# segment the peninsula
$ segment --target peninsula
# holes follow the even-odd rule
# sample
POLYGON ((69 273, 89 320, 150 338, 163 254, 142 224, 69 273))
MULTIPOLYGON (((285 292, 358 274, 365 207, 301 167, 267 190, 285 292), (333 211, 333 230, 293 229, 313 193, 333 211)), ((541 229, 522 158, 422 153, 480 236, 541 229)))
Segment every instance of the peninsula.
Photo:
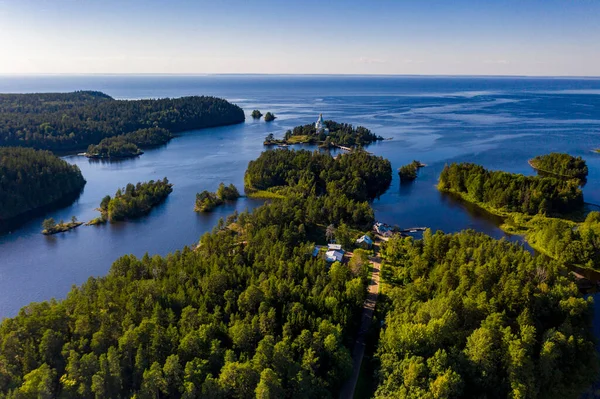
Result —
POLYGON ((238 189, 232 184, 228 186, 221 182, 216 192, 214 193, 205 190, 203 192, 196 194, 195 211, 198 212, 211 212, 218 206, 223 204, 227 201, 233 201, 239 198, 240 196, 238 189))
MULTIPOLYGON (((201 96, 137 100, 116 100, 104 93, 93 91, 78 91, 66 93, 0 94, 0 146, 18 146, 63 151, 84 149, 92 144, 98 144, 103 139, 130 133, 143 129, 161 128, 173 133, 196 129, 242 123, 246 118, 241 108, 220 98, 201 96)), ((129 148, 126 153, 132 152, 129 148)))
POLYGON ((78 197, 86 182, 77 166, 68 163, 48 151, 42 151, 25 148, 0 148, 0 222, 15 221, 23 222, 27 220, 37 211, 54 209, 58 207, 68 205, 78 197))

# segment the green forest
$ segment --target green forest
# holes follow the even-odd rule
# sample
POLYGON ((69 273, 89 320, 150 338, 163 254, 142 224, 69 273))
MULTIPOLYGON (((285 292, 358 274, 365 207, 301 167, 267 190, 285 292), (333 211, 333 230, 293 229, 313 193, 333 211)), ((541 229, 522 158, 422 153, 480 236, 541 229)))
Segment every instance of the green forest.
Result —
POLYGON ((172 138, 172 134, 168 130, 161 128, 150 128, 146 129, 139 129, 134 132, 102 139, 97 145, 89 145, 85 155, 90 158, 115 158, 136 156, 142 153, 141 148, 150 148, 166 144, 172 138))
POLYGON ((335 145, 339 145, 347 147, 362 147, 379 140, 383 140, 383 138, 374 134, 368 129, 362 126, 354 127, 352 125, 344 123, 339 123, 329 120, 323 122, 330 132, 321 131, 317 131, 315 124, 308 124, 295 127, 291 130, 286 131, 283 140, 276 140, 273 134, 268 135, 265 139, 265 145, 284 144, 309 143, 318 144, 323 147, 330 147, 335 145))
POLYGON ((550 154, 538 156, 530 160, 529 162, 532 167, 539 171, 555 175, 560 177, 584 179, 588 176, 588 168, 585 161, 580 157, 574 157, 568 154, 562 153, 550 153, 550 154))
POLYGON ((371 155, 363 151, 356 151, 333 158, 330 154, 303 150, 295 151, 284 149, 265 151, 255 160, 250 162, 244 178, 246 192, 251 194, 257 191, 295 198, 302 203, 309 221, 314 225, 345 224, 360 229, 370 228, 374 220, 373 211, 367 201, 374 199, 386 191, 391 181, 391 163, 381 157, 371 155))
POLYGON ((55 150, 70 150, 83 149, 92 144, 96 144, 105 138, 133 132, 137 130, 156 127, 166 129, 172 133, 195 129, 233 124, 243 122, 245 118, 243 109, 220 98, 199 96, 145 100, 115 100, 103 93, 87 91, 69 93, 0 94, 0 146, 19 146, 55 150))
POLYGON ((200 212, 211 212, 216 207, 225 203, 225 201, 233 201, 240 197, 240 194, 237 188, 232 183, 228 186, 221 182, 216 192, 213 193, 206 190, 196 194, 195 211, 200 212))
POLYGON ((49 152, 23 148, 0 148, 0 220, 7 220, 42 207, 51 206, 69 198, 75 199, 83 188, 86 182, 77 166, 68 163, 49 152))
POLYGON ((564 275, 564 270, 559 263, 539 256, 533 256, 518 245, 470 231, 449 235, 427 231, 423 240, 395 237, 386 244, 384 250, 386 280, 392 284, 387 293, 389 309, 377 348, 377 357, 379 364, 377 398, 399 397, 408 398, 484 398, 575 398, 591 384, 598 372, 598 366, 591 329, 592 301, 583 299, 573 281, 564 275))
POLYGON ((444 167, 439 179, 438 190, 455 193, 470 201, 477 203, 496 213, 509 212, 518 212, 530 215, 541 214, 558 215, 574 211, 581 208, 583 204, 583 194, 576 181, 558 179, 549 177, 527 176, 499 171, 488 171, 481 166, 469 163, 453 163, 444 167))
POLYGON ((398 169, 398 173, 400 178, 402 182, 408 182, 412 181, 416 179, 419 168, 423 167, 423 164, 420 162, 415 160, 408 164, 402 166, 398 169))
MULTIPOLYGON (((167 256, 141 257, 125 256, 117 260, 106 277, 90 279, 80 287, 74 287, 65 300, 30 304, 17 317, 4 320, 0 326, 0 397, 18 398, 41 397, 81 398, 107 397, 166 398, 321 398, 334 397, 353 368, 348 347, 352 344, 366 292, 367 270, 335 263, 329 266, 319 257, 312 257, 313 244, 310 235, 322 218, 315 212, 336 213, 325 193, 318 196, 313 185, 314 196, 290 195, 257 208, 252 212, 235 213, 202 237, 196 250, 185 248, 167 256)), ((274 153, 283 166, 293 161, 309 161, 304 166, 311 167, 298 182, 288 181, 299 190, 306 187, 303 179, 329 173, 364 188, 362 196, 367 196, 370 174, 357 175, 354 181, 349 180, 359 169, 351 160, 360 160, 374 168, 384 160, 359 153, 337 161, 304 151, 298 152, 274 153)), ((367 203, 346 199, 356 209, 347 208, 350 216, 365 206, 373 214, 367 203)), ((264 158, 251 167, 254 177, 264 158)), ((327 178, 327 187, 335 188, 335 182, 327 178)), ((391 169, 388 164, 386 180, 391 180, 391 169)))
POLYGON ((162 180, 143 182, 139 182, 135 185, 130 183, 124 188, 119 188, 113 197, 105 196, 102 200, 99 209, 102 215, 101 217, 103 221, 119 221, 127 219, 131 219, 145 215, 154 207, 163 202, 172 191, 172 186, 166 177, 162 180))

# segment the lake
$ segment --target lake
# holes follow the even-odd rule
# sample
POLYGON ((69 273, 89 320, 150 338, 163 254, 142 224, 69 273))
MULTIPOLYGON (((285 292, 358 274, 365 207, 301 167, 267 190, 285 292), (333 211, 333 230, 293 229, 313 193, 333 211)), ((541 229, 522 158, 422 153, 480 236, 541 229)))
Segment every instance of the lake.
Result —
POLYGON ((500 238, 506 235, 497 227, 498 220, 439 193, 435 187, 438 175, 446 162, 472 161, 490 168, 533 175, 527 159, 555 150, 585 157, 590 173, 584 189, 585 201, 600 204, 600 154, 591 153, 591 149, 600 147, 600 79, 478 77, 308 76, 219 75, 205 76, 155 76, 97 75, 89 76, 0 76, 0 92, 30 92, 98 90, 120 99, 128 99, 212 95, 222 97, 244 108, 248 120, 240 125, 185 132, 163 147, 147 151, 141 157, 117 162, 99 162, 75 155, 66 155, 64 159, 79 166, 87 182, 83 194, 71 206, 47 213, 0 237, 0 318, 14 316, 20 308, 30 302, 64 297, 73 284, 82 284, 88 277, 105 275, 115 259, 124 254, 164 254, 196 243, 201 235, 214 227, 219 219, 237 210, 252 209, 263 202, 243 198, 210 214, 197 214, 193 210, 196 193, 205 190, 214 191, 220 182, 233 183, 241 189, 246 165, 264 150, 263 139, 269 132, 279 137, 287 130, 297 125, 315 122, 320 112, 328 119, 364 126, 387 139, 370 146, 368 150, 389 159, 394 169, 394 179, 388 191, 373 203, 377 219, 401 227, 425 226, 449 232, 470 228, 500 238), (96 210, 102 197, 129 183, 166 177, 174 184, 174 190, 166 202, 141 219, 101 226, 83 226, 67 233, 47 237, 40 234, 43 218, 89 220, 99 215, 96 210), (401 185, 395 169, 415 159, 427 164, 413 184, 401 185), (273 112, 278 116, 274 122, 254 121, 249 115, 253 109, 273 112))

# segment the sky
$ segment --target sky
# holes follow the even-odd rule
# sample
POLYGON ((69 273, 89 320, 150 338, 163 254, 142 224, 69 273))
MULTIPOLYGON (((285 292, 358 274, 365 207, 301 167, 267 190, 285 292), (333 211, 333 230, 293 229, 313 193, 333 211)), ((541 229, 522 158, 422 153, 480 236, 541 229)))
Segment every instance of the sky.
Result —
POLYGON ((410 0, 346 0, 342 1, 314 0, 195 0, 0 0, 0 74, 73 74, 106 73, 193 74, 219 73, 310 74, 374 74, 600 76, 600 0, 410 0))

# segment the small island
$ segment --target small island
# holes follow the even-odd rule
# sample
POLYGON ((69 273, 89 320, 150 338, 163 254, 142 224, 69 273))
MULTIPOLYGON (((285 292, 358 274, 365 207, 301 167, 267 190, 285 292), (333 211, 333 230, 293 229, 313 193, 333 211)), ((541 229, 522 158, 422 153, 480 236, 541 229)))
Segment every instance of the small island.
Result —
POLYGON ((263 115, 260 111, 261 110, 254 109, 251 114, 252 118, 256 119, 260 119, 263 115))
POLYGON ((99 159, 122 158, 135 157, 144 153, 140 148, 151 148, 166 144, 173 136, 168 130, 161 128, 150 128, 148 129, 140 129, 134 132, 117 136, 105 138, 98 145, 89 145, 85 154, 88 158, 99 159))
POLYGON ((172 186, 166 177, 162 180, 152 181, 142 183, 138 182, 136 185, 129 183, 124 189, 118 189, 114 197, 106 196, 102 199, 100 206, 98 209, 101 213, 101 217, 90 221, 87 225, 92 225, 104 223, 107 221, 113 222, 140 217, 149 213, 152 208, 163 202, 172 191, 172 186))
POLYGON ((550 153, 550 154, 538 156, 530 160, 529 161, 529 165, 537 171, 543 173, 563 178, 574 179, 585 179, 588 174, 588 168, 585 161, 580 157, 574 157, 565 153, 550 153))
POLYGON ((426 166, 419 161, 415 160, 409 164, 405 165, 399 168, 398 173, 402 182, 410 182, 416 180, 418 170, 419 168, 426 166))
POLYGON ((240 194, 237 188, 232 183, 228 186, 221 182, 215 194, 206 190, 196 194, 195 211, 198 212, 210 212, 227 201, 233 201, 239 198, 240 194))
POLYGON ((376 141, 383 140, 383 137, 375 135, 368 129, 362 126, 354 127, 350 124, 334 122, 330 120, 324 121, 321 113, 316 123, 298 126, 291 130, 286 131, 283 139, 276 139, 272 133, 265 138, 264 145, 269 146, 277 145, 284 147, 293 144, 318 144, 323 148, 332 148, 336 147, 344 149, 363 147, 376 141))
POLYGON ((267 112, 264 116, 265 123, 266 122, 270 122, 276 119, 276 117, 273 113, 269 112, 267 112))
POLYGON ((70 222, 66 222, 66 223, 62 220, 57 224, 53 218, 45 219, 42 225, 43 227, 42 234, 47 235, 51 235, 68 231, 81 226, 84 222, 79 222, 75 216, 73 216, 70 222))

